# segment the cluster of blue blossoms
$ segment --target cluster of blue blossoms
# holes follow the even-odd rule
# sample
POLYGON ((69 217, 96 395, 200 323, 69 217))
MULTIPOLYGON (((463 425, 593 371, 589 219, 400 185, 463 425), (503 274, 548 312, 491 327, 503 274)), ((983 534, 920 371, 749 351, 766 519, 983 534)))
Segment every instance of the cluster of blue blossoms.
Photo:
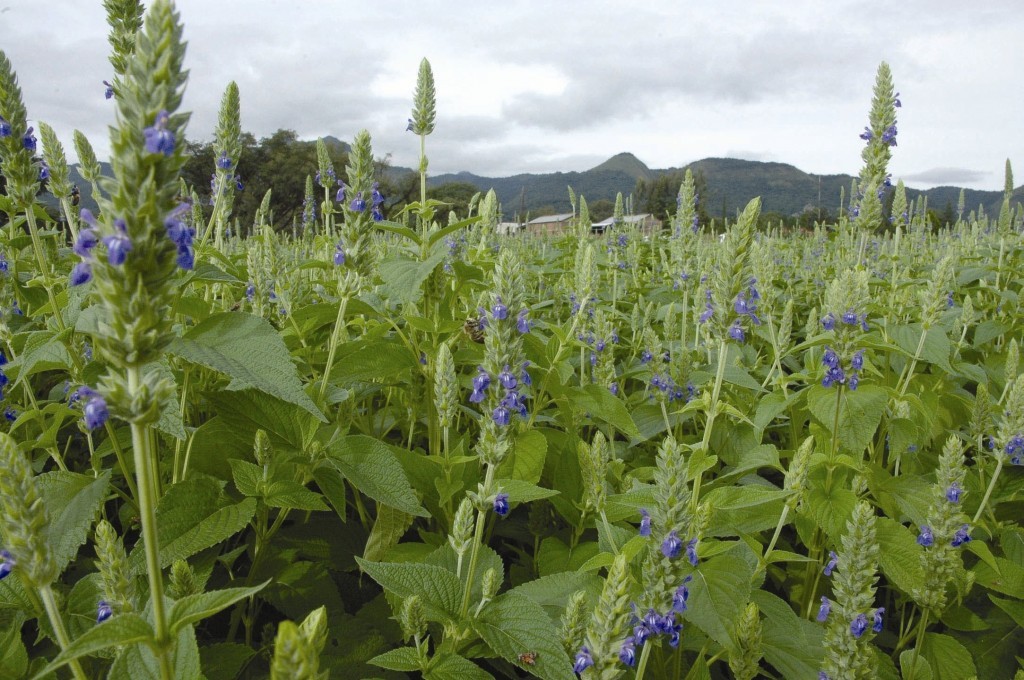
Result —
MULTIPOLYGON (((9 383, 9 379, 2 367, 9 363, 4 352, 0 349, 0 401, 2 401, 4 397, 4 387, 9 383)), ((4 416, 7 421, 11 422, 15 421, 17 417, 17 412, 11 407, 9 406, 4 409, 4 416)))
MULTIPOLYGON (((34 128, 30 126, 22 137, 22 144, 25 149, 34 154, 37 149, 37 140, 34 134, 34 128)), ((9 122, 0 115, 0 138, 10 137, 13 131, 9 122)))
POLYGON ((109 418, 109 411, 106 401, 99 393, 87 386, 82 386, 73 392, 69 398, 69 406, 73 406, 85 400, 83 408, 83 422, 89 430, 94 430, 104 425, 109 418))
POLYGON ((836 385, 846 384, 851 391, 855 391, 859 384, 859 374, 863 367, 864 349, 857 350, 852 356, 849 365, 849 374, 843 367, 840 356, 830 347, 826 346, 822 359, 822 363, 826 368, 825 375, 822 380, 822 386, 827 388, 836 385))
MULTIPOLYGON (((852 619, 850 626, 850 632, 858 640, 868 628, 868 616, 862 612, 852 619)), ((871 628, 875 633, 879 633, 883 630, 885 607, 880 607, 873 610, 871 628)), ((831 602, 826 596, 822 596, 816 620, 822 623, 826 622, 831 612, 831 602)), ((824 576, 831 576, 838 562, 838 556, 834 551, 830 551, 828 562, 823 570, 824 576)), ((819 674, 819 678, 828 678, 823 672, 819 674)))
MULTIPOLYGON (((379 189, 379 183, 374 182, 371 188, 370 204, 371 208, 370 213, 373 221, 378 222, 385 220, 382 208, 385 198, 379 189)), ((349 209, 354 212, 361 213, 366 210, 367 206, 366 201, 363 196, 363 192, 359 190, 349 203, 349 209)), ((335 201, 341 203, 345 202, 348 188, 343 182, 338 181, 339 187, 336 193, 335 201)), ((326 186, 332 186, 329 182, 326 186)))
POLYGON ((1013 465, 1021 465, 1024 455, 1024 436, 1017 434, 1009 440, 1005 447, 1005 452, 1013 465))
MULTIPOLYGON (((968 524, 962 524, 955 532, 949 544, 955 548, 973 540, 969 533, 970 529, 968 524)), ((932 528, 927 525, 922 525, 916 542, 923 547, 930 547, 934 545, 934 536, 932 528)), ((959 504, 963 490, 958 482, 953 482, 945 493, 946 501, 953 504, 959 504)))
MULTIPOLYGON (((525 399, 519 392, 520 385, 528 386, 533 383, 526 369, 530 363, 525 360, 518 374, 506 363, 495 379, 505 391, 498 404, 492 412, 491 417, 498 426, 503 427, 509 424, 514 413, 524 418, 527 414, 525 399)), ((493 382, 492 376, 480 365, 477 374, 472 380, 473 388, 469 399, 470 403, 480 403, 484 401, 488 389, 493 382)), ((491 321, 506 321, 509 317, 509 311, 499 295, 490 311, 491 321)), ((519 333, 528 334, 533 325, 528 318, 528 310, 522 309, 516 318, 516 327, 519 333)), ((487 312, 481 308, 478 324, 481 330, 488 326, 487 312)))
MULTIPOLYGON (((748 318, 753 325, 760 325, 760 320, 756 313, 757 309, 757 301, 761 298, 756 286, 758 280, 752 276, 747 289, 739 292, 734 301, 734 310, 737 316, 733 320, 728 329, 729 337, 739 343, 745 342, 745 331, 743 327, 744 316, 748 318)), ((705 308, 697 321, 702 324, 707 322, 714 316, 715 312, 711 289, 707 289, 705 293, 705 308)))

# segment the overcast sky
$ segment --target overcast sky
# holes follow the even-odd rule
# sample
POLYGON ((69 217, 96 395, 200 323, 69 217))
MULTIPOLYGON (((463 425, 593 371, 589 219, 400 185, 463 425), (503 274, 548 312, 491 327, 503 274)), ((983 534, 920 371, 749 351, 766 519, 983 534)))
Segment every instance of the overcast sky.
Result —
MULTIPOLYGON (((437 84, 437 128, 427 142, 431 173, 466 171, 489 176, 588 169, 620 151, 630 151, 652 168, 677 167, 708 156, 786 162, 811 173, 857 173, 876 68, 888 60, 903 104, 891 172, 914 188, 948 184, 994 190, 1002 188, 1004 162, 1009 157, 1024 179, 1024 90, 1015 74, 1024 60, 1024 4, 1020 0, 843 2, 800 0, 781 2, 678 0, 558 2, 552 0, 357 2, 330 0, 180 0, 191 73, 183 107, 194 112, 188 131, 190 139, 211 140, 221 95, 231 79, 240 86, 243 129, 261 137, 286 127, 307 140, 330 134, 349 142, 360 129, 370 130, 376 155, 391 154, 394 165, 416 166, 418 140, 405 130, 420 58, 430 59, 437 84)), ((31 121, 44 120, 56 129, 73 161, 72 130, 84 131, 103 159, 109 150, 107 126, 114 120, 113 103, 105 100, 102 81, 111 77, 102 0, 0 0, 0 46, 16 68, 31 121)))

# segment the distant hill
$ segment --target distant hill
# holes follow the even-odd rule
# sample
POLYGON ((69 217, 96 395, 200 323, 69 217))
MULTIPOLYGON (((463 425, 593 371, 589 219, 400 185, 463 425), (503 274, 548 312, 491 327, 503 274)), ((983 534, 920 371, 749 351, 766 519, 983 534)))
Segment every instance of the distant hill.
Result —
MULTIPOLYGON (((705 158, 680 168, 650 169, 631 153, 620 153, 589 170, 581 172, 529 174, 492 178, 465 172, 429 177, 428 184, 436 185, 454 181, 468 182, 483 191, 494 188, 506 216, 510 217, 522 209, 529 212, 544 208, 554 208, 557 213, 571 210, 567 190, 568 186, 591 202, 601 199, 613 200, 618 192, 628 195, 635 190, 638 178, 649 180, 667 173, 688 169, 704 174, 708 194, 701 198, 709 215, 716 218, 724 216, 731 218, 754 196, 762 197, 762 211, 796 215, 819 206, 834 215, 839 207, 840 192, 845 189, 847 203, 853 175, 816 175, 807 173, 789 164, 726 158, 705 158)), ((908 188, 908 198, 913 200, 923 193, 928 196, 929 207, 942 211, 947 204, 956 207, 961 189, 957 187, 939 187, 923 191, 908 188)), ((965 197, 967 211, 975 210, 982 204, 988 214, 999 214, 1003 192, 966 189, 965 197)), ((1014 193, 1018 200, 1024 200, 1024 186, 1014 193)))

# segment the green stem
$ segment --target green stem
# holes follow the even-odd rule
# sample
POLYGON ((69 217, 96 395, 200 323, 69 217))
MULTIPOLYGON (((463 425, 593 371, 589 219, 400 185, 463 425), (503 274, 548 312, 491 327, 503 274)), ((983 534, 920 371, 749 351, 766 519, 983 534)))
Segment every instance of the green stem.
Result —
MULTIPOLYGON (((466 583, 461 610, 460 619, 464 620, 468 612, 472 590, 474 575, 476 569, 486 521, 486 516, 483 510, 477 510, 474 542, 472 546, 471 556, 467 571, 466 583)), ((491 491, 495 471, 494 467, 488 464, 483 487, 487 493, 491 491)))
POLYGON ((997 480, 1001 471, 1004 461, 1004 456, 1000 453, 998 456, 996 468, 991 479, 984 496, 975 515, 972 520, 972 524, 976 524, 985 509, 993 491, 997 480))
POLYGON ((654 644, 648 643, 643 646, 640 659, 637 668, 635 680, 642 680, 645 673, 648 660, 650 655, 650 651, 654 644))
POLYGON ((768 563, 768 559, 775 546, 784 525, 790 509, 790 505, 788 503, 784 506, 773 535, 762 559, 762 564, 766 567, 768 563))
MULTIPOLYGON (((140 518, 155 630, 155 651, 159 661, 162 680, 172 680, 174 675, 170 652, 171 642, 164 601, 164 587, 162 569, 160 564, 156 517, 156 507, 158 502, 155 458, 147 425, 132 421, 131 426, 135 472, 137 477, 140 518)), ((141 372, 139 366, 128 366, 127 371, 128 392, 132 400, 138 395, 141 383, 141 372)))
MULTIPOLYGON (((722 338, 719 345, 716 375, 705 429, 700 448, 706 457, 714 422, 717 416, 719 399, 725 371, 727 352, 727 342, 722 338)), ((691 511, 695 511, 698 506, 702 476, 702 472, 698 472, 694 480, 693 490, 690 503, 691 511)))
POLYGON ((59 331, 63 332, 66 328, 60 309, 57 304, 50 281, 50 269, 46 264, 42 250, 42 245, 39 236, 35 216, 30 206, 26 211, 26 218, 40 275, 44 275, 44 287, 46 291, 52 314, 59 331))
POLYGON ((344 327, 344 317, 348 299, 348 295, 342 297, 339 303, 338 312, 332 333, 328 353, 327 361, 320 386, 319 393, 319 400, 323 401, 327 386, 341 332, 344 327))
POLYGON ((916 667, 919 656, 924 634, 927 626, 930 612, 926 609, 922 615, 919 624, 914 648, 912 652, 912 656, 910 666, 910 676, 905 680, 913 680, 916 676, 916 667))
POLYGON ((830 493, 832 486, 832 479, 835 468, 835 459, 838 453, 838 430, 841 408, 841 396, 844 385, 840 384, 836 390, 836 405, 832 431, 832 437, 827 472, 826 486, 825 490, 830 493))
POLYGON ((919 339, 919 342, 911 362, 905 375, 905 380, 901 380, 902 384, 902 388, 898 390, 899 397, 903 397, 909 385, 910 381, 922 353, 926 337, 928 332, 926 328, 922 328, 922 333, 919 339))
MULTIPOLYGON (((45 585, 38 588, 45 610, 56 635, 59 645, 63 651, 71 644, 62 618, 58 609, 54 595, 50 585, 45 585)), ((87 678, 77 659, 73 659, 69 663, 76 680, 86 680, 87 678)))

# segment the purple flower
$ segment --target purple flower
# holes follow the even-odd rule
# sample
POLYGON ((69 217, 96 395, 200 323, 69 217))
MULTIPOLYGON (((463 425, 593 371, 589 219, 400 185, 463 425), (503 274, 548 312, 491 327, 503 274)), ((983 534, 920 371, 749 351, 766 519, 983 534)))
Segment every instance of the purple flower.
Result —
POLYGON ((346 185, 343 183, 341 183, 336 193, 335 200, 336 202, 340 203, 344 202, 346 193, 346 185))
POLYGON ((87 227, 81 231, 73 246, 73 250, 75 254, 83 258, 87 258, 91 256, 91 250, 96 246, 99 241, 98 233, 92 227, 87 227))
POLYGON ((883 616, 885 612, 885 607, 881 607, 876 609, 873 615, 873 623, 872 628, 873 632, 878 633, 882 632, 883 626, 883 616))
POLYGON ((635 666, 636 662, 636 642, 634 636, 628 636, 624 641, 620 649, 618 656, 620 661, 625 665, 631 667, 635 666))
POLYGON ((861 613, 854 618, 850 625, 850 632, 855 638, 859 639, 868 628, 868 622, 865 614, 861 613))
POLYGON ((824 330, 827 331, 833 331, 835 324, 835 319, 834 315, 830 311, 826 316, 822 318, 821 322, 824 330))
POLYGON ((640 360, 641 364, 646 364, 650 362, 653 358, 652 353, 646 349, 641 352, 640 360))
POLYGON ((69 285, 73 287, 85 284, 92 279, 91 263, 87 262, 78 262, 73 268, 70 274, 69 281, 69 285))
POLYGON ((406 131, 414 131, 414 124, 412 119, 410 118, 408 121, 406 131))
POLYGON ((838 562, 838 555, 833 551, 829 551, 829 558, 830 558, 828 562, 823 570, 823 574, 830 577, 838 562))
POLYGON ((730 326, 729 331, 729 336, 733 339, 742 344, 745 340, 745 334, 743 328, 737 322, 730 326))
POLYGON ((951 547, 958 547, 972 540, 971 536, 969 534, 969 524, 964 524, 955 532, 951 542, 951 547))
POLYGON ((344 264, 346 260, 346 256, 341 241, 336 246, 335 253, 333 257, 333 261, 336 266, 340 266, 344 264))
POLYGON ((111 99, 114 95, 114 90, 112 84, 105 80, 101 82, 105 85, 105 91, 104 93, 105 99, 111 99))
POLYGON ((859 136, 862 140, 869 141, 873 138, 873 133, 869 127, 865 127, 863 132, 859 136))
POLYGON ((817 622, 825 622, 830 614, 831 608, 831 603, 826 596, 821 596, 821 603, 816 618, 817 622))
POLYGON ((639 536, 650 537, 652 528, 651 521, 651 517, 649 513, 646 509, 642 508, 640 510, 641 518, 639 530, 639 536))
POLYGON ((699 323, 705 323, 711 319, 714 314, 714 310, 713 306, 711 302, 706 302, 705 309, 702 313, 698 319, 699 323))
POLYGON ((472 383, 474 391, 484 392, 491 383, 491 379, 488 373, 482 367, 478 367, 478 374, 472 378, 472 383))
POLYGON ((18 414, 16 410, 9 406, 4 410, 4 415, 5 419, 9 422, 13 422, 17 420, 18 414))
POLYGON ((852 391, 856 391, 859 384, 859 376, 855 373, 847 380, 847 387, 852 391))
POLYGON ((231 168, 232 162, 226 151, 222 151, 220 155, 216 161, 216 167, 222 170, 227 170, 231 168))
POLYGON ((505 320, 508 316, 508 309, 504 304, 500 296, 496 298, 496 302, 492 308, 491 313, 493 317, 498 320, 505 320))
POLYGON ((132 249, 132 243, 127 234, 126 224, 123 219, 116 219, 114 225, 117 232, 113 235, 105 237, 102 240, 108 251, 108 261, 113 266, 119 266, 123 264, 128 254, 132 249))
POLYGON ((164 224, 166 232, 171 241, 180 247, 191 247, 195 234, 195 230, 187 225, 181 218, 183 215, 191 209, 190 204, 183 203, 172 210, 164 219, 164 224))
POLYGON ((850 309, 843 313, 841 318, 842 322, 848 325, 852 325, 857 324, 858 318, 854 310, 850 309))
POLYGON ((697 546, 698 540, 696 537, 687 542, 685 551, 687 558, 692 566, 697 566, 698 562, 697 546))
POLYGON ((371 217, 374 222, 380 222, 384 220, 384 216, 380 206, 374 205, 371 210, 371 217))
POLYGON ((588 668, 594 665, 594 661, 588 648, 584 645, 575 656, 573 668, 573 672, 577 674, 581 674, 588 668))
POLYGON ((510 422, 511 414, 508 408, 500 404, 492 411, 492 418, 495 423, 496 424, 501 427, 507 426, 510 422))
POLYGON ((506 364, 498 377, 499 382, 505 389, 514 389, 517 387, 518 383, 516 376, 511 372, 508 364, 506 364))
POLYGON ((945 496, 948 502, 953 503, 959 503, 963 491, 959 483, 954 481, 945 492, 945 496))
POLYGON ((22 139, 23 148, 34 154, 37 148, 37 143, 36 138, 33 133, 35 128, 29 127, 22 139))
POLYGON ((6 578, 12 571, 16 563, 10 552, 6 550, 0 550, 0 580, 6 578))
POLYGON ((851 368, 856 371, 862 370, 863 366, 863 362, 864 350, 860 349, 855 352, 851 359, 851 368))
POLYGON ((901 108, 902 104, 900 98, 900 94, 901 93, 897 92, 894 97, 894 99, 893 104, 895 108, 901 108))
POLYGON ((376 207, 382 205, 384 202, 384 197, 379 190, 379 183, 375 182, 372 184, 371 201, 372 205, 376 207))
POLYGON ((184 270, 193 270, 195 262, 194 252, 191 246, 179 246, 176 258, 176 262, 179 267, 184 270))
POLYGON ((896 138, 897 134, 897 129, 895 124, 888 127, 884 132, 881 138, 881 141, 891 146, 897 146, 896 138))
POLYGON ((679 613, 684 613, 687 609, 688 605, 689 591, 687 584, 693 577, 688 575, 680 586, 676 590, 673 595, 672 606, 672 611, 679 613))
POLYGON ((102 396, 95 394, 86 404, 83 410, 85 424, 88 429, 93 430, 103 425, 109 419, 109 414, 106 402, 102 396))
POLYGON ((637 644, 642 646, 647 640, 649 638, 653 635, 654 631, 644 623, 642 622, 633 628, 633 636, 637 644))
POLYGON ((110 606, 106 601, 102 600, 98 603, 97 614, 96 618, 98 624, 110 618, 113 614, 112 608, 110 606))
POLYGON ((245 293, 247 300, 251 302, 254 300, 256 290, 254 283, 250 282, 247 285, 245 293))
POLYGON ((837 353, 830 347, 826 346, 822 359, 822 364, 827 367, 833 369, 839 367, 840 363, 840 359, 837 353))
POLYGON ((495 513, 501 517, 507 516, 510 510, 509 501, 509 495, 503 492, 497 494, 493 502, 493 508, 495 513))
POLYGON ((533 324, 527 317, 528 313, 528 309, 524 309, 519 312, 517 319, 517 329, 520 334, 529 334, 533 324))
POLYGON ((920 533, 916 540, 918 544, 924 547, 931 547, 934 543, 934 536, 932 530, 929 526, 925 525, 920 528, 920 533))
POLYGON ((39 181, 44 182, 50 178, 50 171, 48 166, 45 161, 43 161, 40 168, 38 178, 39 181))
POLYGON ((0 115, 0 138, 9 137, 12 133, 12 129, 10 123, 0 115))
POLYGON ((169 121, 169 113, 165 110, 161 110, 157 115, 153 126, 143 129, 144 139, 144 146, 147 152, 153 154, 161 154, 168 156, 173 155, 175 144, 175 136, 173 132, 167 128, 169 121))
POLYGON ((683 543, 674 529, 664 540, 661 546, 661 551, 666 558, 673 559, 677 558, 682 551, 683 547, 683 543))
POLYGON ((351 202, 349 207, 352 211, 356 212, 360 212, 364 211, 366 207, 366 203, 363 197, 363 192, 359 191, 356 196, 351 202))
POLYGON ((525 360, 521 372, 520 379, 523 385, 529 386, 532 385, 532 380, 529 374, 526 370, 530 363, 528 360, 525 360))

